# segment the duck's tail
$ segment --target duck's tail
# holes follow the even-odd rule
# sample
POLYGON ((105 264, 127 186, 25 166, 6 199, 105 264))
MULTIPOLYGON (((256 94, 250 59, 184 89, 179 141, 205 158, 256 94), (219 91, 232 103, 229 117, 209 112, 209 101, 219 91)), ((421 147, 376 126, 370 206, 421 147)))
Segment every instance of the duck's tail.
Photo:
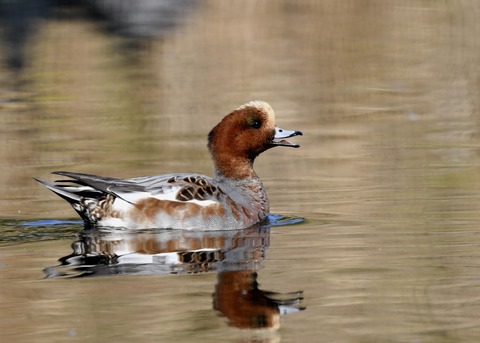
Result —
MULTIPOLYGON (((62 198, 66 200, 85 222, 86 224, 93 225, 95 224, 98 218, 92 215, 92 209, 102 200, 108 195, 101 191, 89 186, 74 184, 55 184, 34 178, 34 180, 38 182, 62 198)), ((60 180, 59 182, 64 182, 68 180, 60 180)))

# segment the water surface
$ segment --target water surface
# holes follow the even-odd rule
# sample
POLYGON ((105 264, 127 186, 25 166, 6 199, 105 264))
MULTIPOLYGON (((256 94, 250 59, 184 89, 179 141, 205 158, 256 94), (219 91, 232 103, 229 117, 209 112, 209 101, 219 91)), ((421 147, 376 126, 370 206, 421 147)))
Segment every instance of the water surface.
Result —
MULTIPOLYGON (((479 124, 478 120, 480 9, 474 1, 341 2, 294 1, 199 2, 184 9, 175 25, 169 25, 146 39, 105 28, 105 23, 85 16, 82 9, 54 9, 49 16, 38 20, 25 48, 25 65, 19 70, 1 63, 0 112, 1 207, 0 238, 0 338, 7 342, 97 341, 108 342, 193 342, 308 342, 473 342, 480 339, 478 316, 480 308, 480 237, 478 233, 480 194, 479 124), (232 280, 231 274, 219 273, 218 265, 190 272, 111 275, 99 277, 51 277, 61 263, 58 259, 73 254, 72 244, 81 240, 82 225, 63 221, 77 219, 74 212, 65 202, 34 182, 32 176, 52 181, 51 170, 68 170, 120 177, 130 177, 183 171, 211 174, 212 166, 206 147, 206 135, 224 114, 253 98, 268 101, 275 110, 279 127, 304 131, 304 136, 295 138, 301 149, 274 149, 257 158, 256 169, 268 191, 272 213, 306 219, 298 224, 268 227, 268 240, 245 239, 251 248, 245 258, 256 263, 237 275, 239 279, 256 280, 261 291, 281 293, 284 301, 291 292, 302 291, 301 311, 282 316, 275 330, 240 330, 215 306, 214 295, 223 281, 232 280)), ((237 309, 238 294, 225 303, 237 309)), ((7 62, 6 49, 0 49, 1 59, 7 62)))

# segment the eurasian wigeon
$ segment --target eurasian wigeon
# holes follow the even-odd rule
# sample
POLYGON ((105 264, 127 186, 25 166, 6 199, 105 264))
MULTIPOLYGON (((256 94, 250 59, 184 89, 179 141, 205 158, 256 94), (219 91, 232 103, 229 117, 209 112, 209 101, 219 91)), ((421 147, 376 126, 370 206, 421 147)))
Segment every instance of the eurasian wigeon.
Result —
POLYGON ((261 101, 251 101, 241 106, 223 118, 208 134, 208 147, 214 161, 215 171, 213 178, 198 174, 179 173, 123 179, 60 171, 52 173, 71 178, 73 180, 59 180, 54 184, 35 179, 67 201, 82 218, 87 227, 124 227, 130 229, 157 228, 166 228, 192 230, 222 230, 243 229, 265 220, 269 212, 269 202, 262 183, 253 168, 254 159, 261 153, 276 146, 281 146, 298 148, 300 146, 285 139, 303 134, 299 131, 289 131, 276 127, 274 111, 268 103, 261 101))

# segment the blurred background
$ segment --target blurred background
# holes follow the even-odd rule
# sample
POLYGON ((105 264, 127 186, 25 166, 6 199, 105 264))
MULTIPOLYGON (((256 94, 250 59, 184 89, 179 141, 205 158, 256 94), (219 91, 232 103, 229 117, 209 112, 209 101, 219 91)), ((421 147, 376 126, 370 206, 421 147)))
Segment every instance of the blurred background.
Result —
MULTIPOLYGON (((272 149, 256 160, 256 171, 265 183, 273 213, 304 217, 305 223, 273 233, 265 270, 260 278, 267 289, 304 289, 308 310, 287 318, 281 332, 282 342, 314 341, 467 342, 478 340, 478 268, 480 264, 478 226, 480 219, 479 97, 480 87, 480 2, 472 0, 336 1, 297 0, 225 1, 203 0, 34 0, 0 0, 0 214, 4 235, 19 236, 24 220, 75 218, 75 213, 65 202, 34 182, 31 177, 53 180, 50 171, 65 170, 120 177, 129 177, 186 171, 211 175, 212 167, 206 146, 206 134, 224 115, 247 101, 258 99, 271 103, 281 128, 301 130, 305 136, 295 138, 301 149, 272 149)), ((65 241, 30 247, 37 259, 25 254, 22 246, 2 250, 23 262, 18 274, 9 274, 8 280, 31 276, 64 252, 65 241)), ((223 330, 198 332, 197 341, 224 337, 223 330)), ((108 338, 118 341, 126 334, 119 325, 108 338)), ((179 311, 177 318, 190 318, 188 310, 179 311)))
MULTIPOLYGON (((241 104, 253 99, 267 100, 276 111, 278 126, 305 131, 302 150, 268 152, 275 157, 261 157, 256 168, 268 183, 274 177, 294 176, 291 189, 322 187, 322 178, 352 177, 363 172, 377 184, 380 179, 408 178, 408 166, 401 163, 444 163, 456 165, 468 163, 479 156, 471 140, 478 137, 478 63, 480 23, 476 23, 480 8, 475 1, 361 1, 228 1, 164 0, 6 1, 0 2, 2 44, 0 98, 2 141, 0 149, 2 194, 0 200, 3 217, 14 218, 72 215, 70 209, 31 181, 32 176, 43 178, 51 171, 64 169, 123 177, 183 171, 211 172, 211 164, 205 147, 207 134, 220 118, 241 104), (421 147, 413 152, 412 159, 405 159, 405 144, 421 147), (369 158, 382 167, 362 169, 369 158)), ((307 203, 295 208, 296 201, 289 201, 293 212, 300 210, 315 211, 321 198, 310 192, 307 203)))

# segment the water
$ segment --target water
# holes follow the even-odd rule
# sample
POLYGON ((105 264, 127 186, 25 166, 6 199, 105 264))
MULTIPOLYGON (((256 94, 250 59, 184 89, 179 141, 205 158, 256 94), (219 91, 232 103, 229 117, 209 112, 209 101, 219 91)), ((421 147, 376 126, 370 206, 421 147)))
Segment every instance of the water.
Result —
MULTIPOLYGON (((479 10, 475 1, 338 2, 299 1, 227 2, 205 1, 185 8, 177 23, 154 33, 148 41, 105 29, 105 23, 86 18, 82 9, 55 8, 49 17, 38 21, 25 47, 25 62, 22 69, 9 68, 7 62, 1 64, 0 109, 1 212, 0 233, 0 342, 125 342, 134 340, 144 342, 332 342, 474 342, 479 340, 480 237, 478 233, 480 195, 478 102, 479 10), (193 171, 211 175, 211 164, 206 147, 206 134, 226 112, 253 98, 268 101, 275 110, 279 127, 303 131, 304 136, 294 138, 300 149, 275 148, 256 160, 256 169, 268 191, 272 213, 305 220, 233 236, 221 237, 222 242, 237 242, 234 248, 218 244, 219 238, 205 238, 188 257, 193 263, 154 265, 139 257, 166 262, 179 256, 160 249, 135 257, 125 269, 89 262, 79 266, 72 247, 90 247, 99 262, 112 255, 112 246, 131 247, 129 237, 107 236, 111 244, 81 245, 106 238, 96 233, 83 233, 72 209, 65 202, 33 182, 32 177, 53 180, 50 171, 67 170, 122 177, 193 171), (293 305, 307 309, 281 316, 275 330, 240 330, 224 312, 237 310, 239 294, 227 296, 223 307, 214 304, 225 285, 246 285, 263 300, 274 292, 278 301, 299 300, 293 305), (219 256, 236 257, 233 272, 219 256)), ((163 232, 144 233, 150 242, 158 242, 163 232)), ((183 242, 191 238, 169 236, 166 241, 183 242)), ((7 61, 7 50, 0 49, 1 60, 7 61)), ((266 315, 253 322, 266 323, 266 315)))

